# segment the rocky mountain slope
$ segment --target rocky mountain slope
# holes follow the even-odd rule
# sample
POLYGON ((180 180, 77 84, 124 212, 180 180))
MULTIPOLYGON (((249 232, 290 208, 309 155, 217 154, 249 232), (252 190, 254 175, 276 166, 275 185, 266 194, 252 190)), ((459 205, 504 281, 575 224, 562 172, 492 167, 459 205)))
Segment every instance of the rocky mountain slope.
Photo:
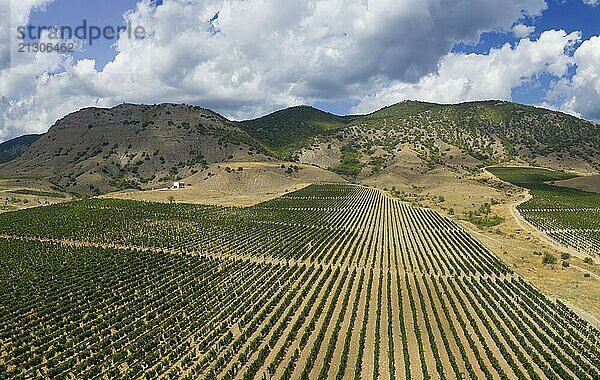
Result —
POLYGON ((258 144, 249 136, 235 125, 212 111, 190 106, 169 104, 153 106, 124 104, 111 109, 87 108, 66 116, 55 124, 22 155, 1 167, 0 172, 10 176, 28 176, 47 177, 56 188, 71 192, 92 194, 149 183, 165 182, 191 175, 212 163, 245 158, 254 154, 258 144))
POLYGON ((329 169, 349 179, 374 183, 381 177, 391 173, 409 183, 416 176, 431 173, 471 173, 486 165, 505 162, 525 163, 596 174, 600 166, 600 126, 562 113, 500 101, 477 102, 454 105, 444 105, 406 101, 367 115, 339 117, 307 106, 293 107, 253 120, 234 123, 209 110, 191 106, 168 104, 150 106, 125 104, 109 109, 87 108, 69 115, 57 122, 23 154, 0 167, 0 175, 46 177, 60 190, 91 194, 144 185, 152 185, 190 176, 207 170, 210 164, 238 161, 296 161, 329 169))
POLYGON ((8 162, 18 157, 22 154, 38 139, 43 135, 40 134, 32 134, 28 135, 24 135, 0 144, 0 163, 8 162))
POLYGON ((331 137, 316 136, 319 144, 304 147, 302 156, 308 161, 318 160, 320 155, 313 152, 326 145, 330 147, 338 144, 340 163, 332 168, 346 174, 365 177, 376 174, 385 168, 399 156, 415 156, 429 169, 444 166, 461 169, 512 161, 595 173, 600 167, 600 127, 592 123, 558 112, 505 102, 489 101, 449 105, 441 105, 416 102, 404 102, 352 120, 331 137))

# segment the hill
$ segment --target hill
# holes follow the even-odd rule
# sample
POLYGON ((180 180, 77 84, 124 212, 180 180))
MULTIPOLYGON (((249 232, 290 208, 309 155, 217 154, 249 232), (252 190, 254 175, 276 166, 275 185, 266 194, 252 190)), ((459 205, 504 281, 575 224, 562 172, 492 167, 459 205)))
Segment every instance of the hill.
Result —
POLYGON ((249 135, 221 116, 209 110, 185 105, 164 104, 155 106, 124 104, 111 109, 87 108, 71 114, 58 121, 21 156, 1 167, 0 172, 13 176, 28 176, 47 177, 57 189, 80 193, 98 193, 150 183, 165 182, 191 175, 212 163, 245 158, 254 155, 258 146, 249 135))
POLYGON ((448 105, 441 105, 418 102, 404 102, 352 120, 340 135, 347 156, 349 151, 362 157, 353 174, 367 176, 378 172, 401 151, 412 151, 430 170, 440 165, 453 167, 480 166, 515 160, 535 165, 544 165, 559 169, 574 169, 590 172, 600 169, 600 128, 595 124, 558 112, 505 102, 490 101, 448 105))
POLYGON ((257 119, 239 122, 238 126, 257 140, 261 142, 268 152, 277 157, 287 159, 294 158, 295 153, 313 139, 320 136, 329 136, 343 128, 353 117, 341 117, 307 106, 298 106, 275 112, 257 119))
POLYGON ((8 162, 21 155, 38 139, 43 135, 40 134, 32 134, 28 135, 24 135, 7 141, 0 144, 0 163, 8 162))
POLYGON ((233 122, 209 110, 187 105, 164 104, 155 106, 124 104, 111 109, 87 108, 69 115, 57 122, 22 155, 0 167, 0 176, 47 177, 57 190, 93 194, 133 187, 154 186, 207 171, 209 165, 234 161, 293 161, 328 169, 351 180, 385 187, 394 186, 406 190, 421 182, 431 182, 432 175, 438 175, 440 184, 449 177, 476 173, 483 166, 500 163, 520 163, 594 174, 600 169, 600 126, 563 113, 500 101, 473 102, 454 105, 445 105, 411 101, 405 101, 366 115, 338 116, 307 106, 291 107, 254 120, 233 122))

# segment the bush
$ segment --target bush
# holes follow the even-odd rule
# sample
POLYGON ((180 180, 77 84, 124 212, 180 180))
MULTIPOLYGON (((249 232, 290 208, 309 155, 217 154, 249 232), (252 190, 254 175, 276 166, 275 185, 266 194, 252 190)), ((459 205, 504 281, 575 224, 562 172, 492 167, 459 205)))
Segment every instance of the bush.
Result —
POLYGON ((593 265, 594 263, 593 259, 590 257, 586 257, 584 260, 585 263, 589 265, 593 265))
POLYGON ((467 220, 473 224, 479 227, 494 227, 504 222, 504 218, 498 215, 493 215, 489 216, 489 215, 482 216, 477 214, 471 211, 467 213, 467 220))
POLYGON ((545 253, 542 259, 542 263, 545 265, 554 264, 557 262, 557 258, 552 254, 548 253, 545 253))
POLYGON ((568 268, 570 265, 568 261, 564 260, 562 263, 562 266, 566 268, 568 268))
POLYGON ((341 155, 340 165, 333 170, 338 174, 356 177, 362 170, 362 163, 360 162, 361 154, 356 148, 350 146, 346 146, 341 149, 342 157, 341 155))
POLYGON ((570 253, 566 252, 563 252, 561 255, 561 259, 563 260, 567 260, 571 257, 570 253))

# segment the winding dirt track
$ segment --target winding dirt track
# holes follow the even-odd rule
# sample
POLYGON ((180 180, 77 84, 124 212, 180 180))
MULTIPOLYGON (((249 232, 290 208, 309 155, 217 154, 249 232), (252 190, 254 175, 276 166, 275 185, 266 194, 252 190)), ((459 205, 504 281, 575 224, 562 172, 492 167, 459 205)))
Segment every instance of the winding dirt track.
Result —
MULTIPOLYGON (((527 189, 520 196, 524 198, 512 203, 509 207, 511 215, 519 227, 551 247, 556 250, 562 252, 566 252, 581 259, 585 259, 588 255, 581 252, 571 247, 565 245, 557 241, 533 225, 525 219, 517 209, 518 206, 532 199, 533 197, 527 189)), ((600 280, 600 276, 581 267, 572 264, 571 267, 583 273, 586 273, 595 278, 600 280)))

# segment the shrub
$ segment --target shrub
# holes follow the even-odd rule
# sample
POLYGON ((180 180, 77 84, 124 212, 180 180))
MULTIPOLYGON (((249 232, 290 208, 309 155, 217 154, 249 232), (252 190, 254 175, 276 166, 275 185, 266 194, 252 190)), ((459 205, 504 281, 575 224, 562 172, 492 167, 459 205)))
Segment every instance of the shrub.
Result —
POLYGON ((336 173, 355 177, 362 172, 362 163, 360 162, 361 154, 357 149, 351 146, 346 146, 341 149, 342 157, 341 155, 340 165, 333 169, 336 173))
POLYGON ((571 257, 570 253, 566 252, 563 252, 561 255, 561 259, 563 260, 567 260, 571 257))
POLYGON ((542 259, 542 263, 545 265, 554 264, 557 262, 557 258, 552 254, 548 253, 545 253, 542 259))
POLYGON ((585 263, 589 265, 593 265, 594 263, 593 259, 590 257, 586 257, 584 260, 585 263))
POLYGON ((563 260, 565 261, 562 261, 562 266, 566 268, 568 268, 570 265, 568 261, 567 260, 563 260))

